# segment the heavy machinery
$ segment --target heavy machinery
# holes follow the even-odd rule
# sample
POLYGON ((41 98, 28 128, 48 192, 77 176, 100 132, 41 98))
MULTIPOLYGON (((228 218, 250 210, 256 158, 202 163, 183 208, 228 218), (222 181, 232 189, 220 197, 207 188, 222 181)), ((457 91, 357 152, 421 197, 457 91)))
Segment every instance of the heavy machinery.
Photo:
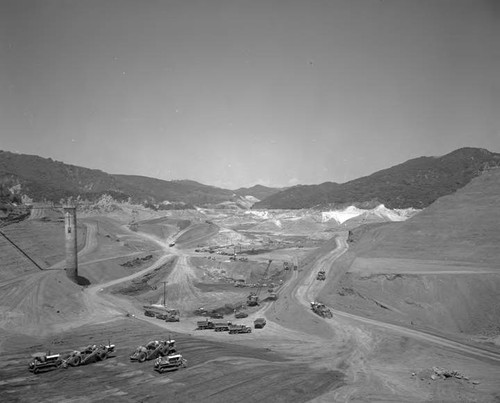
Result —
POLYGON ((90 345, 80 350, 76 350, 69 354, 69 355, 63 362, 63 367, 66 368, 69 366, 75 367, 80 365, 84 365, 104 360, 110 356, 114 352, 115 346, 114 344, 110 344, 106 345, 102 345, 98 346, 94 345, 90 345))
POLYGON ((63 361, 60 354, 55 354, 51 355, 49 351, 49 353, 39 352, 41 353, 35 353, 31 355, 33 359, 29 364, 29 371, 30 371, 36 374, 42 370, 53 368, 59 368, 63 365, 63 361))
POLYGON ((180 318, 179 311, 175 309, 170 309, 172 310, 166 310, 165 313, 158 313, 155 315, 157 319, 164 320, 167 322, 179 322, 180 318))
POLYGON ((197 322, 197 330, 215 329, 215 325, 213 321, 209 321, 208 318, 206 320, 197 322))
POLYGON ((265 318, 257 318, 254 322, 254 329, 263 328, 266 324, 267 323, 265 318))
POLYGON ((311 309, 318 315, 324 318, 332 318, 333 316, 329 308, 327 308, 324 304, 317 302, 311 302, 311 309))
POLYGON ((139 346, 130 357, 130 360, 133 361, 143 362, 147 360, 152 360, 161 357, 174 354, 176 353, 175 344, 175 340, 163 340, 159 341, 155 340, 156 341, 151 341, 144 346, 139 346))
POLYGON ((154 370, 160 373, 177 370, 182 367, 184 368, 187 367, 187 360, 183 358, 181 354, 176 354, 158 358, 157 358, 154 365, 154 370))
POLYGON ((229 331, 230 325, 231 327, 231 322, 225 322, 219 321, 221 322, 215 322, 214 325, 214 330, 217 332, 229 331))
POLYGON ((270 267, 272 261, 273 260, 269 259, 268 264, 262 278, 262 280, 259 284, 256 292, 251 292, 249 296, 247 298, 247 305, 250 306, 255 306, 259 305, 259 296, 263 286, 263 281, 266 277, 270 267))
POLYGON ((244 325, 233 324, 229 326, 229 334, 230 334, 251 333, 252 331, 251 327, 244 325))
POLYGON ((157 319, 164 320, 168 322, 176 322, 180 321, 180 315, 179 310, 175 309, 168 309, 162 305, 148 305, 143 307, 145 310, 144 315, 150 317, 156 317, 157 319))
POLYGON ((322 270, 318 272, 317 275, 316 279, 319 280, 324 280, 322 281, 326 280, 326 272, 323 270, 322 270))

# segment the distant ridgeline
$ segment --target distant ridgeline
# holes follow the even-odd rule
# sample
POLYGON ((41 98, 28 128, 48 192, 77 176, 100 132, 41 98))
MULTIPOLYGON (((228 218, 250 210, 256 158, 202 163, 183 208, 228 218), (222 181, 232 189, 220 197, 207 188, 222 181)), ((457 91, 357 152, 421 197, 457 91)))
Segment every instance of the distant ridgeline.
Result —
POLYGON ((195 207, 233 208, 246 209, 250 206, 254 209, 296 209, 307 208, 330 209, 352 205, 362 208, 372 208, 381 204, 389 208, 424 208, 441 196, 452 193, 466 184, 486 168, 500 165, 500 154, 477 148, 463 148, 441 157, 422 157, 410 160, 404 163, 343 184, 328 182, 318 185, 301 185, 285 189, 271 188, 258 185, 253 187, 234 190, 223 189, 188 180, 168 181, 135 175, 111 175, 99 170, 80 167, 37 156, 0 151, 0 202, 5 208, 19 203, 19 198, 29 198, 36 202, 41 201, 57 202, 71 198, 94 203, 106 195, 117 201, 129 201, 142 204, 146 207, 157 209, 191 209, 195 207))
POLYGON ((493 167, 500 166, 500 154, 477 148, 462 148, 444 156, 438 157, 420 157, 361 178, 341 184, 329 182, 318 185, 300 185, 284 190, 265 199, 253 205, 252 209, 266 209, 335 208, 353 205, 364 208, 370 208, 382 204, 391 209, 416 208, 420 209, 426 207, 442 196, 450 194, 463 187, 484 170, 493 167))

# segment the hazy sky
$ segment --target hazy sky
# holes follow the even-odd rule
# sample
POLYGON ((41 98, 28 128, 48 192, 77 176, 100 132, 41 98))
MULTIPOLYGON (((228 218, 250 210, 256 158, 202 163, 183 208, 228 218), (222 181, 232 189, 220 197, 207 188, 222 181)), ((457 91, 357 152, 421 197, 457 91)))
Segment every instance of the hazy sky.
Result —
POLYGON ((67 163, 117 173, 142 175, 166 179, 188 179, 231 189, 258 183, 269 186, 345 182, 423 155, 442 155, 464 146, 481 147, 500 153, 500 1, 460 0, 176 0, 30 0, 0 0, 0 149, 51 158, 67 163))

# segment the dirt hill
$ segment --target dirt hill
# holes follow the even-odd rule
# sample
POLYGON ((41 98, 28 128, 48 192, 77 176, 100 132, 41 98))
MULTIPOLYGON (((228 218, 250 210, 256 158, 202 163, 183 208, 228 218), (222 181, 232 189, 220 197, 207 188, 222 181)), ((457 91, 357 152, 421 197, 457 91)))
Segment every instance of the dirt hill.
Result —
POLYGON ((454 194, 442 197, 426 209, 405 222, 379 225, 352 231, 350 251, 344 256, 339 273, 341 281, 334 289, 326 287, 321 297, 339 309, 356 312, 368 316, 376 315, 389 321, 398 322, 432 331, 450 333, 461 337, 466 334, 478 340, 489 341, 500 344, 500 313, 498 302, 498 290, 500 286, 499 251, 500 237, 498 226, 500 219, 500 208, 498 201, 500 194, 500 168, 483 173, 454 194))

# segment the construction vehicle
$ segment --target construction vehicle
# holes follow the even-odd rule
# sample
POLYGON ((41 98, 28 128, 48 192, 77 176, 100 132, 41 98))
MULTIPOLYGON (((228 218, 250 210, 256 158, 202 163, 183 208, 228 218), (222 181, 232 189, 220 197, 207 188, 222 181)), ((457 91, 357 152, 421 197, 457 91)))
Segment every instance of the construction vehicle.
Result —
POLYGON ((278 297, 277 293, 273 293, 275 292, 271 293, 270 293, 266 300, 275 301, 279 298, 278 297))
POLYGON ((254 327, 255 329, 259 328, 263 328, 266 324, 267 323, 265 318, 257 318, 254 322, 254 327))
POLYGON ((317 275, 316 279, 319 280, 324 280, 322 281, 326 280, 326 272, 323 270, 322 270, 318 272, 317 275))
MULTIPOLYGON (((259 284, 256 292, 251 292, 249 296, 247 298, 247 305, 250 306, 255 306, 259 305, 259 296, 263 286, 262 280, 259 284)), ((269 270, 272 261, 273 260, 269 259, 268 264, 262 278, 263 281, 265 279, 269 270)))
POLYGON ((63 361, 60 354, 54 354, 52 355, 49 353, 40 352, 32 354, 32 362, 31 360, 28 366, 28 369, 35 374, 39 373, 42 370, 53 368, 59 368, 63 365, 63 361))
POLYGON ((157 358, 154 365, 154 370, 160 373, 177 370, 182 367, 184 368, 187 367, 187 360, 183 358, 181 354, 176 354, 157 358))
POLYGON ((176 353, 175 344, 175 340, 164 340, 158 341, 154 340, 156 341, 151 341, 144 346, 138 346, 134 353, 130 357, 131 361, 143 362, 147 360, 151 360, 176 353))
POLYGON ((229 328, 231 324, 231 322, 225 322, 219 321, 221 322, 214 322, 214 329, 216 332, 229 331, 229 328))
POLYGON ((324 318, 331 318, 333 317, 332 313, 329 308, 327 308, 324 304, 317 302, 311 302, 311 309, 318 315, 324 318))
POLYGON ((110 356, 114 351, 116 345, 107 343, 109 344, 107 346, 103 345, 98 346, 94 345, 90 345, 80 350, 76 350, 69 354, 69 355, 63 362, 63 367, 66 368, 69 366, 75 367, 81 365, 85 365, 96 362, 104 360, 110 356))
POLYGON ((156 318, 159 319, 164 320, 167 322, 179 322, 180 318, 179 311, 175 309, 171 309, 173 310, 166 310, 166 313, 156 314, 156 318))
POLYGON ((229 326, 229 334, 230 334, 251 333, 252 331, 251 327, 244 325, 233 324, 229 326))
POLYGON ((165 322, 180 322, 181 318, 179 315, 178 310, 177 313, 172 313, 166 316, 168 317, 165 318, 165 322))
POLYGON ((197 322, 197 330, 215 329, 215 325, 213 321, 209 321, 208 318, 206 320, 197 322))
POLYGON ((168 309, 163 305, 148 305, 143 307, 145 310, 144 315, 150 317, 156 317, 157 319, 164 320, 168 322, 176 322, 180 321, 180 315, 179 310, 175 309, 168 309))

